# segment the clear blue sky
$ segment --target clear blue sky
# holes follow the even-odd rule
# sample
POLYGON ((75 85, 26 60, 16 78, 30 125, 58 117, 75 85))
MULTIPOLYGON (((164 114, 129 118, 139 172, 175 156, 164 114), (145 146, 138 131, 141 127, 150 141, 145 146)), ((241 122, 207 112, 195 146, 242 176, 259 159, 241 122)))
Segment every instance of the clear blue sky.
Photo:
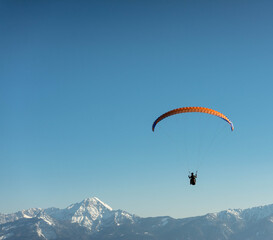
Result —
MULTIPOLYGON (((227 1, 200 0, 190 1, 57 1, 15 1, 1 0, 0 6, 0 212, 8 213, 32 207, 64 207, 88 197, 96 196, 115 209, 119 208, 141 216, 151 216, 168 215, 174 217, 194 216, 231 208, 244 208, 273 203, 272 185, 273 181, 273 124, 273 93, 273 2, 269 0, 227 1), (175 149, 180 131, 184 131, 182 126, 193 127, 196 121, 189 119, 194 115, 189 115, 187 124, 170 119, 159 124, 153 134, 151 127, 155 118, 166 111, 182 106, 203 106, 213 108, 227 115, 235 124, 235 131, 231 132, 225 121, 220 136, 214 144, 214 149, 198 167, 199 171, 198 184, 194 187, 189 186, 187 175, 189 170, 184 162, 183 147, 175 149), (178 125, 179 130, 166 132, 178 125)), ((212 128, 211 123, 222 124, 222 120, 208 119, 208 129, 212 128)), ((188 141, 185 137, 180 141, 183 146, 188 141)), ((195 147, 188 144, 189 149, 195 147)))

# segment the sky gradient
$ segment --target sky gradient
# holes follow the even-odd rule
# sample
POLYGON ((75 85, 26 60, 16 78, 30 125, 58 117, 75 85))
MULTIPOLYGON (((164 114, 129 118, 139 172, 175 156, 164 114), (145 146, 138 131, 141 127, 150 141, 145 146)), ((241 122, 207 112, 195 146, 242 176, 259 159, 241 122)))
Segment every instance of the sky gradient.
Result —
POLYGON ((1 0, 0 6, 0 213, 9 213, 33 207, 45 208, 54 206, 62 208, 86 198, 95 196, 115 209, 122 209, 140 216, 153 216, 166 215, 178 218, 198 215, 230 208, 244 208, 273 203, 272 183, 273 155, 273 107, 273 67, 273 1, 256 1, 81 1, 13 1, 1 0), (212 118, 205 119, 203 142, 207 142, 205 137, 215 125, 221 130, 211 152, 198 166, 199 174, 197 185, 191 188, 187 179, 188 169, 185 162, 184 149, 186 142, 191 152, 195 152, 191 134, 181 137, 185 126, 189 129, 195 129, 195 123, 201 120, 192 116, 170 119, 158 124, 156 131, 152 132, 152 123, 161 114, 169 110, 185 106, 202 106, 212 108, 225 114, 234 122, 235 130, 231 132, 228 124, 212 118))

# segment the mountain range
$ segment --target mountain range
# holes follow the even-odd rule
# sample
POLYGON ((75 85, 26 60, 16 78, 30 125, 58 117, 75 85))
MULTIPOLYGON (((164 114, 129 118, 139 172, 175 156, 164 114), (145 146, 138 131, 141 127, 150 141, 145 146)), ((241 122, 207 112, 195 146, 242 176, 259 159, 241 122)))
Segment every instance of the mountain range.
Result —
POLYGON ((40 209, 42 208, 33 208, 10 214, 0 214, 0 240, 8 239, 9 240, 68 240, 76 239, 83 240, 203 240, 207 239, 212 240, 273 240, 273 204, 269 205, 244 209, 231 209, 215 213, 209 213, 203 216, 192 217, 188 218, 176 219, 167 216, 143 218, 121 210, 114 210, 109 206, 97 198, 93 197, 71 205, 64 209, 54 208, 40 209))

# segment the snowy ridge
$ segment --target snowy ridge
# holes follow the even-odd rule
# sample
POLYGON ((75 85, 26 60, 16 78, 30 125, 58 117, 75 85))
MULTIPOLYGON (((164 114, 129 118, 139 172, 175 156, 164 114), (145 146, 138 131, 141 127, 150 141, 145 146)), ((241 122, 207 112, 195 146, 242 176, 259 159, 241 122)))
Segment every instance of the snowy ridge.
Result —
POLYGON ((256 219, 254 220, 259 220, 263 218, 269 217, 269 216, 273 215, 273 204, 269 205, 262 206, 256 207, 255 207, 243 210, 242 213, 243 218, 248 219, 246 220, 251 220, 256 219))
POLYGON ((0 214, 0 224, 3 224, 8 222, 12 222, 22 218, 32 218, 37 216, 42 210, 43 209, 37 208, 30 208, 32 209, 24 210, 15 213, 9 214, 0 214))
POLYGON ((270 216, 273 215, 273 204, 269 205, 267 205, 256 207, 245 209, 230 209, 217 213, 209 214, 212 218, 213 214, 215 218, 216 217, 222 220, 235 220, 256 221, 270 216))

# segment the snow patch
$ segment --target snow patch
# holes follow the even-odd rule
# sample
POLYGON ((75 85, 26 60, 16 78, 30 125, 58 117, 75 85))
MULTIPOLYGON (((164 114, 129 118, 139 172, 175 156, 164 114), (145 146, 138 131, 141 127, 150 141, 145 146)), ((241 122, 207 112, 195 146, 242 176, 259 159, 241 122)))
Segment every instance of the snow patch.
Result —
POLYGON ((37 233, 39 237, 41 237, 45 238, 45 237, 42 232, 41 227, 40 229, 39 224, 36 224, 37 229, 37 233))
POLYGON ((168 218, 164 218, 161 220, 161 224, 159 225, 164 226, 168 224, 168 218))
POLYGON ((11 233, 9 233, 3 236, 0 236, 0 240, 3 240, 11 237, 15 234, 11 233))
POLYGON ((110 206, 106 204, 96 197, 92 198, 97 201, 111 211, 113 210, 110 206))
POLYGON ((23 218, 34 218, 31 216, 29 216, 23 213, 23 218))

